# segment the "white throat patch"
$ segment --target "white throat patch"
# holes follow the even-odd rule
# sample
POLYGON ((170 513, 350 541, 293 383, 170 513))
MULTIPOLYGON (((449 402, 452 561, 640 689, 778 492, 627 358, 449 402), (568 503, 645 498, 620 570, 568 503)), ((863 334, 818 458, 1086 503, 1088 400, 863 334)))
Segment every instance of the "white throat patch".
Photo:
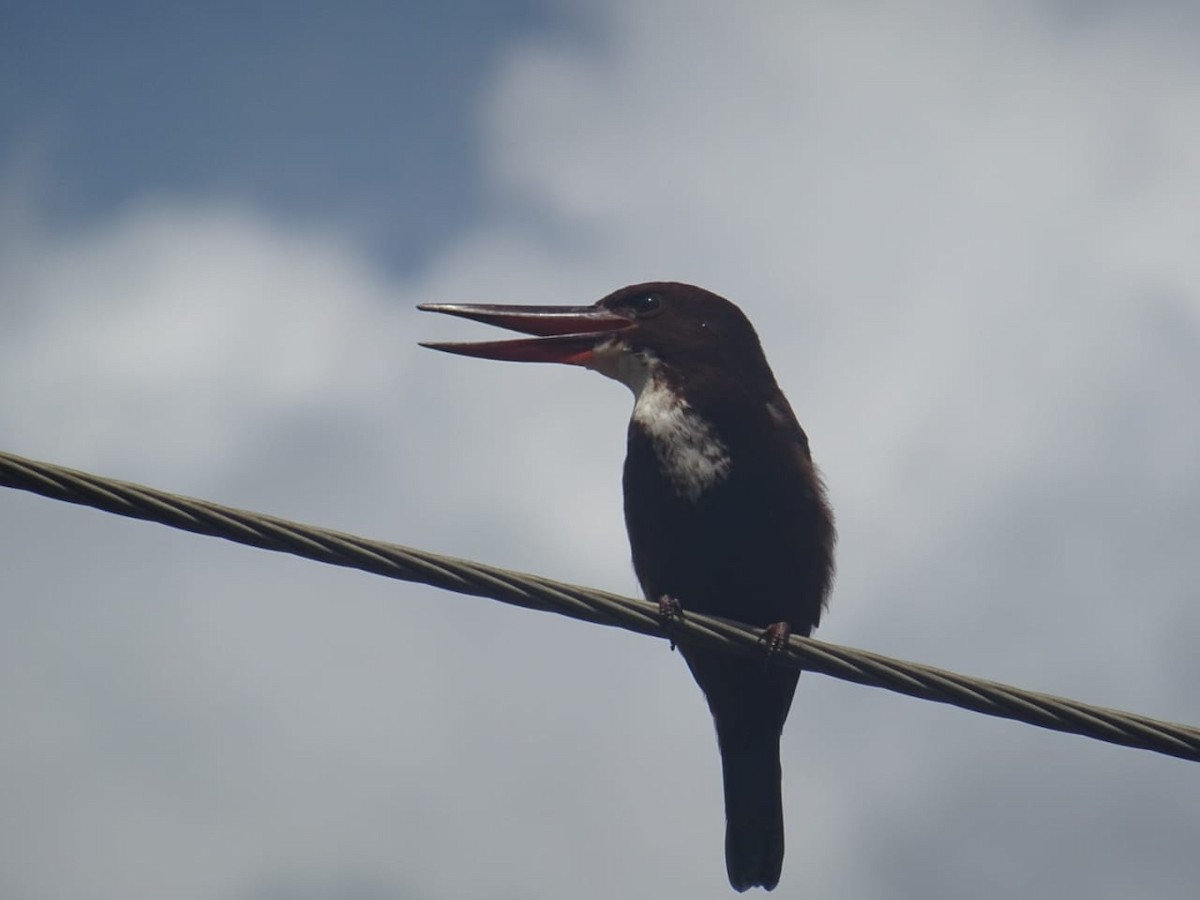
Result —
POLYGON ((661 371, 661 364, 651 356, 631 352, 625 343, 614 340, 595 349, 590 368, 623 383, 634 393, 635 403, 632 418, 650 438, 662 472, 681 495, 694 502, 708 489, 728 477, 733 465, 728 449, 709 424, 669 387, 661 371))

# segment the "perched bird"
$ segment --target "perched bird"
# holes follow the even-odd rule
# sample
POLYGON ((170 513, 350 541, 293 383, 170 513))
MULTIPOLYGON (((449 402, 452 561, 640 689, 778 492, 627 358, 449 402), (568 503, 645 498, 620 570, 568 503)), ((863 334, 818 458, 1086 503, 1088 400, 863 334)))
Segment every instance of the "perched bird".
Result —
MULTIPOLYGON (((418 308, 480 321, 536 337, 477 343, 428 343, 423 346, 458 354, 497 360, 565 363, 593 369, 630 387, 635 397, 624 468, 624 509, 635 571, 645 594, 667 618, 694 610, 764 627, 768 646, 780 646, 789 633, 808 635, 820 619, 832 578, 835 532, 823 485, 811 459, 808 440, 774 378, 752 325, 733 303, 698 287, 672 281, 627 286, 586 307, 429 304, 418 308)), ((756 885, 771 890, 779 881, 784 850, 779 741, 800 673, 770 663, 682 645, 680 650, 705 695, 715 723, 723 765, 726 817, 726 866, 731 885, 739 892, 756 885)))

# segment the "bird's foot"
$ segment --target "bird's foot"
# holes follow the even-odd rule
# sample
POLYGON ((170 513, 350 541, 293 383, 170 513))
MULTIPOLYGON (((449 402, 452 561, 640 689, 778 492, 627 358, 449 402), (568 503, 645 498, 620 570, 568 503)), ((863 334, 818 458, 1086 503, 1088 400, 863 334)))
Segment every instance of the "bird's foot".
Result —
MULTIPOLYGON (((664 629, 670 629, 675 623, 683 620, 683 609, 678 599, 665 594, 658 599, 658 615, 664 629)), ((671 651, 675 650, 676 645, 673 637, 670 641, 671 651)))
POLYGON ((758 640, 764 647, 768 659, 781 655, 788 643, 791 635, 791 626, 785 620, 769 625, 760 635, 758 640))

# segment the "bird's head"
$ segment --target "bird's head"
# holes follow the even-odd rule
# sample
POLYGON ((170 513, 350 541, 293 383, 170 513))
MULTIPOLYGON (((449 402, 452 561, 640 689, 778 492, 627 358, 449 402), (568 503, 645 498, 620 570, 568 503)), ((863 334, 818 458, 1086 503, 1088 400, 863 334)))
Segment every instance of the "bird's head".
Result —
POLYGON ((534 336, 513 340, 465 343, 425 343, 421 346, 456 354, 496 360, 564 363, 594 369, 626 384, 638 394, 651 373, 666 370, 678 378, 706 370, 729 371, 740 374, 769 372, 754 328, 734 304, 702 288, 675 282, 652 282, 628 286, 612 293, 590 306, 518 306, 475 304, 424 304, 417 308, 467 318, 534 336))

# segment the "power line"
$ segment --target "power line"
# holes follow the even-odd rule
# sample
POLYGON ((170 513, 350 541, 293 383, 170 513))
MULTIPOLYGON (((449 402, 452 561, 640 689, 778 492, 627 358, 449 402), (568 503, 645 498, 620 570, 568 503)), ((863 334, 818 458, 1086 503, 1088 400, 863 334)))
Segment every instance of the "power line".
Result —
MULTIPOLYGON (((635 599, 277 518, 136 485, 0 452, 0 485, 256 547, 503 602, 650 635, 746 655, 762 655, 759 629, 722 619, 690 613, 664 630, 656 605, 635 599)), ((772 662, 994 716, 1200 762, 1200 729, 1022 689, 809 638, 794 636, 772 662)))

